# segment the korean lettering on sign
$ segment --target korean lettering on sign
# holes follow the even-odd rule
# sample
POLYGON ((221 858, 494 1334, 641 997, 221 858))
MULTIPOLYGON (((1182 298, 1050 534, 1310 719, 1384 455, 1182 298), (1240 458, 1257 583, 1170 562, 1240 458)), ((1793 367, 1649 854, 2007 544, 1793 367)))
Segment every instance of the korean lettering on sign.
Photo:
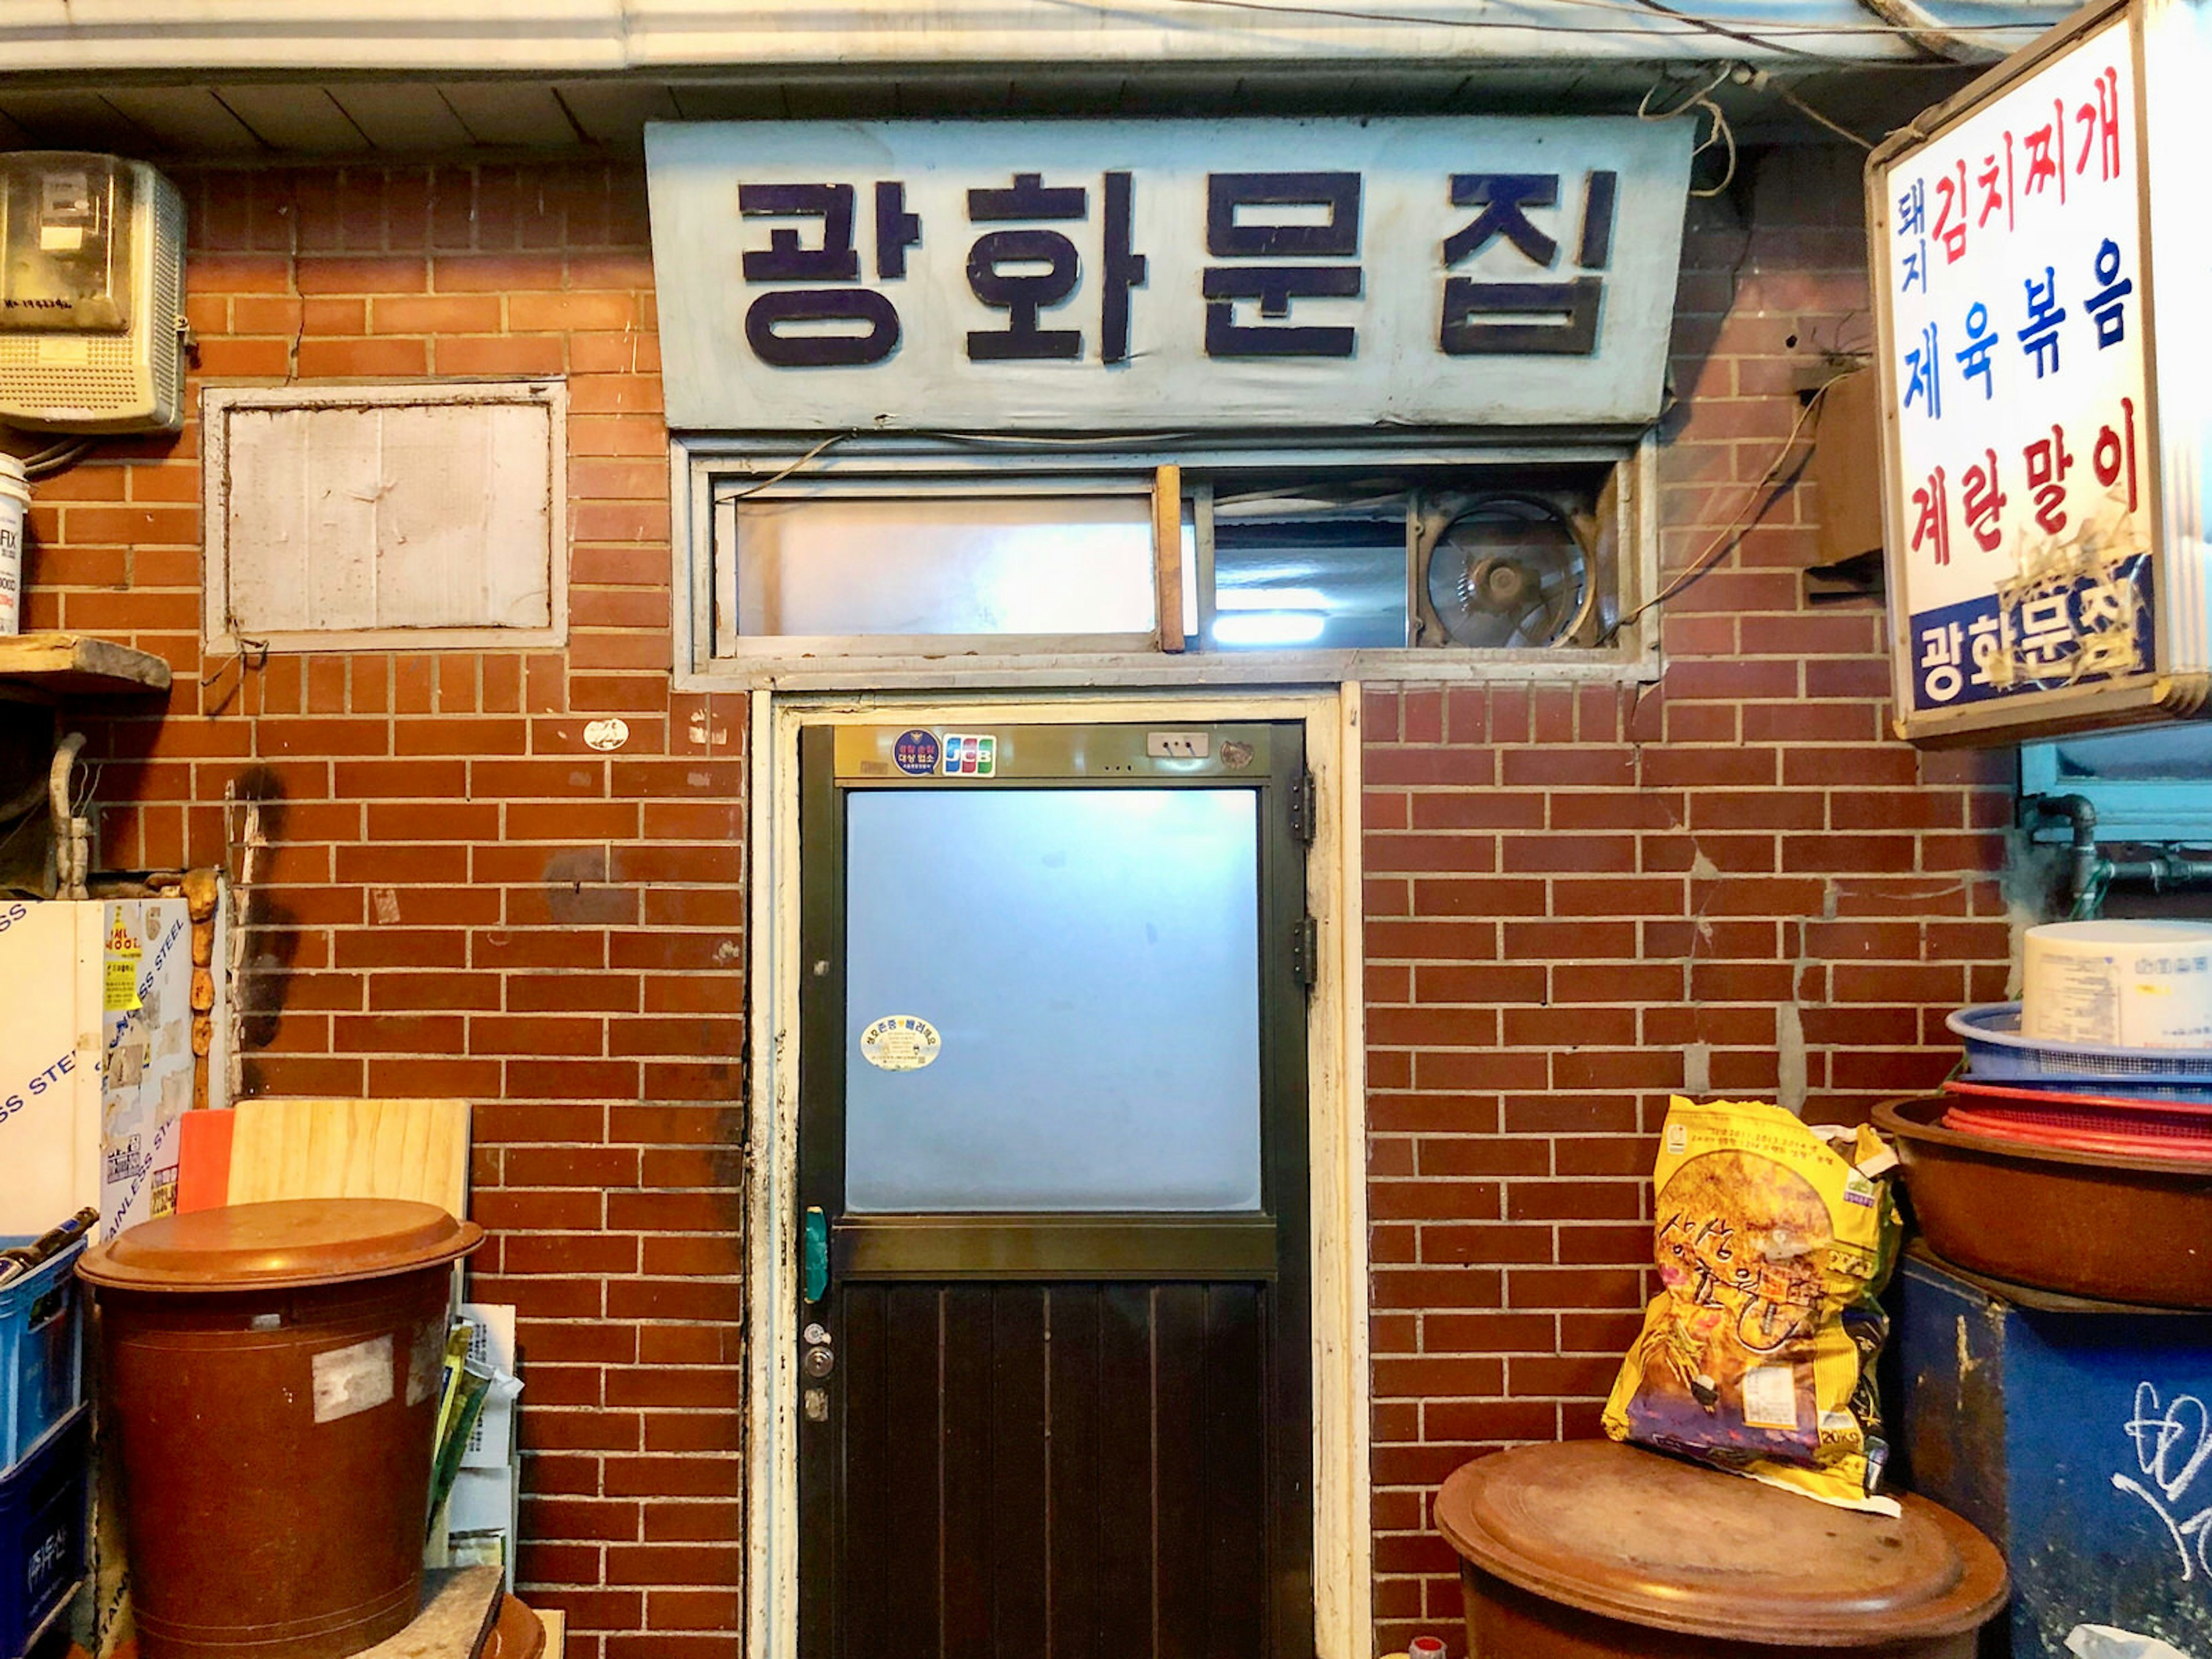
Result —
POLYGON ((648 137, 657 258, 672 425, 979 427, 1061 422, 1081 426, 1361 424, 1386 418, 1641 419, 1656 410, 1679 249, 1688 156, 1681 137, 1634 122, 1428 121, 791 126, 653 128, 648 137), (1534 357, 1542 374, 1499 369, 1534 357))
POLYGON ((2148 672, 2154 668, 2145 347, 2138 284, 2142 253, 2133 62, 2124 17, 2015 82, 1957 125, 1890 163, 1880 183, 1886 195, 1889 368, 1895 392, 1893 495, 1904 558, 1899 611, 1908 620, 1911 707, 1923 712, 2148 672))

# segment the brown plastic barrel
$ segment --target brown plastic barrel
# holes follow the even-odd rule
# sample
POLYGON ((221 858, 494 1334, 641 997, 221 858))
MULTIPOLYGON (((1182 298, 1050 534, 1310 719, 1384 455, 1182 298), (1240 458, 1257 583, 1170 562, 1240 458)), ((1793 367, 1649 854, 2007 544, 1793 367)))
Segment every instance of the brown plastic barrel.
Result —
POLYGON ((1516 1449, 1465 1466, 1447 1480, 1435 1503, 1435 1524, 1460 1553, 1469 1654, 1475 1659, 1779 1659, 1818 1654, 1833 1659, 1974 1659, 1978 1632, 2005 1605, 2008 1573, 1997 1549, 1965 1521, 1923 1498, 1905 1497, 1898 1516, 1847 1511, 1802 1495, 1602 1439, 1516 1449))
MULTIPOLYGON (((478 1659, 539 1659, 545 1655, 548 1638, 544 1626, 536 1613, 510 1595, 503 1598, 496 1622, 478 1659)), ((559 1659, 559 1656, 550 1656, 547 1659, 559 1659)))
POLYGON ((453 1262, 478 1247, 483 1231, 433 1206, 379 1199, 291 1200, 203 1211, 148 1222, 87 1253, 77 1270, 96 1295, 103 1359, 101 1410, 120 1450, 125 1537, 141 1659, 344 1659, 399 1632, 419 1610, 432 1454, 453 1262))

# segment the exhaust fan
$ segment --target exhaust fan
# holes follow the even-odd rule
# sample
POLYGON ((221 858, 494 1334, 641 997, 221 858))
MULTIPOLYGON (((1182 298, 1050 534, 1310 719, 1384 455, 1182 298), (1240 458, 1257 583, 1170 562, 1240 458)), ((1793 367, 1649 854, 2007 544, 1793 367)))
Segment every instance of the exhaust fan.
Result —
POLYGON ((1595 522, 1565 501, 1534 492, 1494 492, 1423 502, 1415 544, 1417 592, 1424 605, 1423 633, 1433 627, 1442 635, 1425 642, 1486 649, 1537 649, 1593 642, 1600 591, 1595 522))

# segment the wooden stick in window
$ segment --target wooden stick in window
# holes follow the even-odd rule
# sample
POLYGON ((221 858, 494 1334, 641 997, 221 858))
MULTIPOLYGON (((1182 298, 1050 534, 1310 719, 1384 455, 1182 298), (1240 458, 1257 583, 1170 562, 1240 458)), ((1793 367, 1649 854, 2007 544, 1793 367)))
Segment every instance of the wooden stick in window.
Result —
POLYGON ((1180 466, 1164 464, 1156 469, 1152 500, 1159 649, 1165 653, 1180 653, 1186 649, 1185 618, 1182 614, 1182 497, 1180 466))

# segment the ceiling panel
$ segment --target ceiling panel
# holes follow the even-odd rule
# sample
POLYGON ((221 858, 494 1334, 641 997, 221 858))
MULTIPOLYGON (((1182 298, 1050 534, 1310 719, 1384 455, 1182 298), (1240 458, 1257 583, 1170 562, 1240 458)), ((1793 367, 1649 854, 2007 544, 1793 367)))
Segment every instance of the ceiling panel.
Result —
POLYGON ((216 94, 232 112, 272 149, 290 153, 318 155, 352 155, 368 150, 370 143, 322 86, 308 85, 238 84, 216 88, 216 94))
POLYGON ((636 148, 646 121, 680 118, 681 112, 671 89, 665 85, 641 82, 596 80, 559 83, 556 89, 575 122, 592 142, 627 149, 636 148))
POLYGON ((377 150, 398 152, 448 151, 465 148, 472 142, 470 131, 434 86, 416 82, 389 82, 379 84, 348 83, 327 88, 332 98, 377 150))
POLYGON ((264 148, 253 132, 207 87, 119 87, 108 88, 103 94, 107 102, 165 149, 186 155, 245 155, 260 153, 264 148))
POLYGON ((154 148, 148 135, 98 94, 92 91, 9 91, 0 93, 0 112, 21 127, 33 147, 112 152, 145 153, 154 148))
POLYGON ((446 82, 438 88, 477 144, 501 148, 572 147, 579 142, 577 131, 549 84, 517 82, 446 82))

